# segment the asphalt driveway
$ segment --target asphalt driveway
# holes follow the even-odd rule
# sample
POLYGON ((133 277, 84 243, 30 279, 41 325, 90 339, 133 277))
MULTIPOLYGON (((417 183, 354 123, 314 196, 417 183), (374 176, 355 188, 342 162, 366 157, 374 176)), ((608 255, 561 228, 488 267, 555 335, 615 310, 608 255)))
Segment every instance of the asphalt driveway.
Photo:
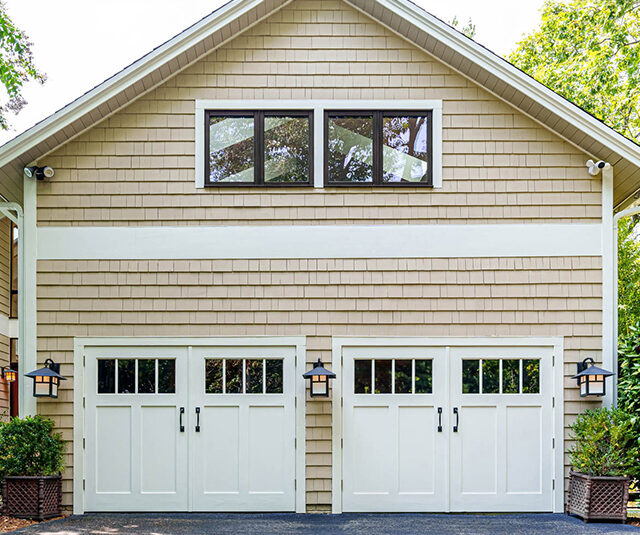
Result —
POLYGON ((112 535, 131 534, 154 535, 232 535, 256 534, 299 535, 305 534, 324 535, 344 534, 353 535, 408 535, 412 534, 439 535, 539 535, 560 534, 564 535, 640 533, 640 528, 627 525, 594 523, 584 524, 581 520, 557 514, 514 514, 456 515, 432 514, 352 514, 330 515, 264 514, 87 514, 35 525, 13 532, 29 534, 90 535, 112 535))

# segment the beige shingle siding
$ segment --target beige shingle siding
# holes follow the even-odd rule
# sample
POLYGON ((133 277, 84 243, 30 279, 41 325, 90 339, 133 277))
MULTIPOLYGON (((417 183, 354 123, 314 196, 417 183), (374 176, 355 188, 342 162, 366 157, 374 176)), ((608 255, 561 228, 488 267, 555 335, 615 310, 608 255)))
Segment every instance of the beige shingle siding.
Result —
MULTIPOLYGON (((331 336, 564 336, 565 344, 566 424, 585 407, 569 377, 575 373, 575 363, 587 356, 599 356, 601 340, 601 261, 599 257, 567 258, 333 259, 319 260, 38 261, 38 361, 51 357, 62 364, 62 375, 73 377, 73 336, 307 335, 307 361, 321 360, 331 363, 331 336)), ((331 402, 307 401, 307 502, 309 510, 329 510, 331 498, 331 402)), ((52 416, 68 441, 72 438, 73 380, 65 382, 58 401, 40 402, 39 412, 52 416)), ((71 504, 71 467, 65 476, 65 504, 71 504)), ((67 461, 72 464, 69 445, 67 461)))
POLYGON ((283 224, 468 223, 597 222, 601 218, 599 178, 590 178, 585 171, 586 155, 478 86, 342 2, 297 0, 84 134, 46 158, 56 169, 56 179, 39 185, 39 225, 174 225, 283 224), (443 188, 439 190, 412 188, 399 190, 328 189, 324 191, 293 189, 251 189, 195 190, 194 185, 194 99, 443 99, 443 188))
POLYGON ((8 317, 10 313, 10 297, 11 257, 11 223, 8 218, 4 217, 0 220, 0 313, 8 317))

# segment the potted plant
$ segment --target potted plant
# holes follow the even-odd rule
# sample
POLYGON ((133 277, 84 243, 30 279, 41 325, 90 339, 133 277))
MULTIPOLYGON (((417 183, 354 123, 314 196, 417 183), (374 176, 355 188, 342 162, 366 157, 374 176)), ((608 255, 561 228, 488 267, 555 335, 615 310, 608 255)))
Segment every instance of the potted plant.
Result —
POLYGON ((61 472, 64 468, 63 457, 65 446, 60 434, 53 432, 53 422, 40 416, 22 418, 13 418, 8 422, 0 423, 0 473, 2 477, 2 496, 3 514, 16 517, 40 520, 61 515, 62 484, 61 479, 61 472))
POLYGON ((571 466, 567 513, 579 516, 586 522, 593 520, 616 520, 625 522, 629 495, 629 475, 640 452, 633 417, 621 409, 610 409, 588 410, 578 418, 571 428, 575 444, 570 451, 571 466))

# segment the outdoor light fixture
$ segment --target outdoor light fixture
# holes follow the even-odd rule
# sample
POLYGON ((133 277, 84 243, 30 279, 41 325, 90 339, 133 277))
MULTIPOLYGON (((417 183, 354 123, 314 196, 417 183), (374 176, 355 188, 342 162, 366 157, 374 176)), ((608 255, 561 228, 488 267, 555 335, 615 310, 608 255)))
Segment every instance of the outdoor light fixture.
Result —
POLYGON ((606 391, 605 383, 607 378, 615 374, 595 366, 593 358, 585 358, 583 362, 577 364, 578 373, 571 379, 576 379, 580 388, 580 397, 593 396, 604 396, 606 391))
POLYGON ((49 166, 40 167, 36 166, 31 166, 29 167, 25 167, 23 171, 25 176, 28 178, 36 178, 36 180, 43 180, 46 178, 51 178, 56 174, 53 168, 49 166))
POLYGON ((303 374, 303 378, 308 379, 310 387, 310 397, 329 397, 329 379, 336 379, 336 374, 324 368, 321 360, 318 359, 313 369, 303 374))
POLYGON ((15 382, 17 378, 17 372, 14 370, 10 368, 6 367, 1 367, 2 375, 7 382, 15 382))
POLYGON ((25 376, 34 379, 33 397, 47 397, 58 398, 58 388, 61 380, 65 380, 67 379, 59 374, 60 369, 60 365, 49 359, 45 360, 45 367, 25 374, 25 376))

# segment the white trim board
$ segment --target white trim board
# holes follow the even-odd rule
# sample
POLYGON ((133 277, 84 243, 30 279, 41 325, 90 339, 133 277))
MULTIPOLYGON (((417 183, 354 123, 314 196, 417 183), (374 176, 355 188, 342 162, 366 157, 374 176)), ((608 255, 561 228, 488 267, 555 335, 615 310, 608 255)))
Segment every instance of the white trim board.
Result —
MULTIPOLYGON (((555 444, 553 473, 555 484, 553 495, 553 512, 559 513, 564 511, 564 378, 563 374, 564 352, 564 339, 560 337, 495 337, 378 337, 333 337, 332 342, 332 370, 340 379, 343 375, 343 347, 446 347, 522 347, 553 347, 553 435, 555 444)), ((342 445, 343 433, 342 410, 342 380, 335 380, 332 385, 332 514, 342 514, 342 445)))
POLYGON ((602 233, 600 224, 497 224, 493 225, 400 225, 268 226, 168 227, 42 227, 38 229, 38 260, 134 259, 188 259, 375 258, 479 257, 562 256, 600 256, 602 252, 602 233))
POLYGON ((311 100, 195 100, 195 154, 196 188, 205 188, 205 110, 308 110, 313 112, 313 145, 313 175, 315 188, 324 188, 324 110, 421 111, 432 111, 432 164, 433 168, 432 183, 433 188, 442 188, 442 100, 311 100))
POLYGON ((85 385, 84 376, 84 356, 86 347, 175 346, 189 347, 204 346, 210 347, 273 346, 296 347, 295 371, 296 375, 295 402, 296 409, 295 414, 296 457, 295 461, 296 501, 296 513, 306 513, 306 467, 305 463, 306 443, 305 406, 306 386, 301 376, 306 370, 306 336, 300 336, 193 337, 160 337, 74 337, 74 379, 73 412, 74 416, 73 445, 73 514, 84 514, 85 509, 83 484, 86 469, 83 442, 85 437, 84 410, 85 385))

